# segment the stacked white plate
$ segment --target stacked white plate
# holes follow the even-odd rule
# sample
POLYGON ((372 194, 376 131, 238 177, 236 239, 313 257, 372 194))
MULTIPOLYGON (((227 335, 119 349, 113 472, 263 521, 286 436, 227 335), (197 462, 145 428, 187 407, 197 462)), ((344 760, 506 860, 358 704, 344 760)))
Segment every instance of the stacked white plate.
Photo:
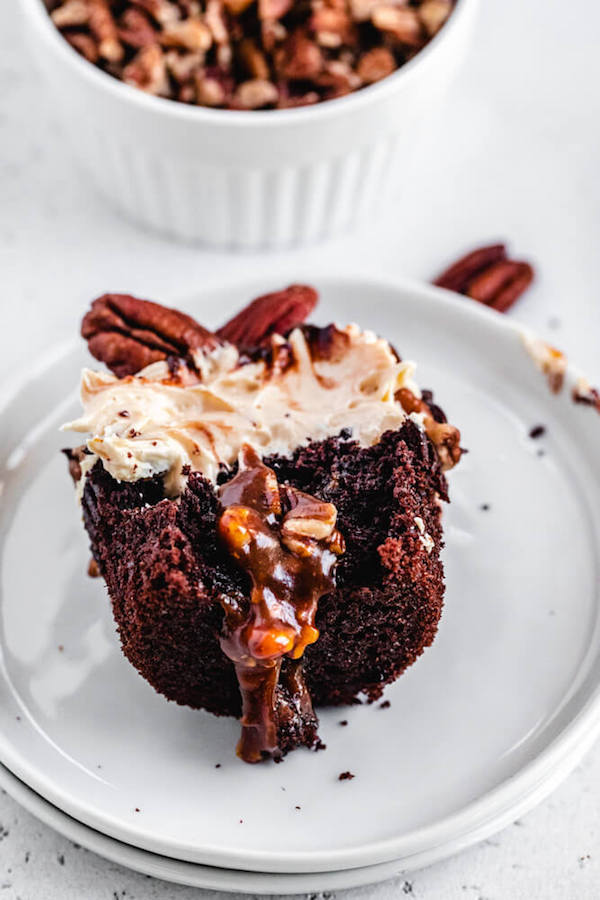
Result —
MULTIPOLYGON (((56 429, 77 410, 76 386, 86 350, 76 342, 58 349, 6 395, 0 413, 1 561, 0 782, 33 813, 84 846, 135 869, 173 881, 216 889, 279 893, 340 888, 373 882, 441 859, 503 827, 541 799, 572 769, 600 730, 600 658, 597 554, 600 525, 600 473, 597 459, 600 419, 594 409, 572 403, 571 390, 578 373, 569 370, 563 392, 553 396, 526 348, 521 330, 510 320, 443 291, 413 284, 322 280, 318 321, 355 321, 389 338, 405 357, 417 360, 419 385, 433 388, 470 452, 450 475, 452 503, 445 513, 447 597, 436 644, 385 694, 391 706, 365 705, 320 712, 325 753, 294 752, 280 765, 245 766, 234 755, 238 723, 169 704, 146 684, 122 657, 103 583, 85 576, 88 548, 60 450, 67 439, 56 429), (539 438, 529 436, 538 424, 546 428, 539 438), (348 770, 356 777, 340 781, 338 775, 348 770)), ((256 293, 277 286, 265 283, 182 301, 181 307, 211 327, 256 293)))

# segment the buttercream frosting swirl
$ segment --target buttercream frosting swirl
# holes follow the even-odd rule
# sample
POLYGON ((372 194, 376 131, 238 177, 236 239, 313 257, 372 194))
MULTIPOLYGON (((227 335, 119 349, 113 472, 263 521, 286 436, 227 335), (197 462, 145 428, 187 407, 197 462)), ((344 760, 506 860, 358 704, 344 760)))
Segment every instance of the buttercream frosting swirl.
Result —
POLYGON ((407 417, 394 395, 402 387, 421 395, 413 381, 414 363, 399 360, 388 343, 374 334, 350 325, 335 329, 336 342, 331 353, 318 353, 302 328, 295 329, 286 340, 277 335, 272 338, 271 360, 242 361, 236 348, 228 343, 208 353, 197 351, 195 362, 201 378, 175 377, 165 362, 155 363, 135 375, 119 378, 109 373, 84 369, 81 384, 82 416, 62 427, 86 435, 86 447, 116 480, 129 482, 161 474, 167 496, 178 496, 186 484, 186 467, 200 472, 214 482, 221 468, 235 463, 242 445, 251 445, 262 457, 272 454, 287 455, 308 442, 335 436, 346 428, 362 446, 374 445, 385 431, 399 428, 407 417), (279 351, 284 362, 278 363, 279 351))

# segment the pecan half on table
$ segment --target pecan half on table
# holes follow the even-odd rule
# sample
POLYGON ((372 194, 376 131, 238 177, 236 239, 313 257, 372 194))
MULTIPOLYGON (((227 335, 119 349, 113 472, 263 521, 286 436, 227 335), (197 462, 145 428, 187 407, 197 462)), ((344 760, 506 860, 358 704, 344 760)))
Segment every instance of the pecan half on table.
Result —
POLYGON ((505 244, 495 244, 476 249, 454 263, 435 279, 434 284, 464 295, 493 308, 499 312, 506 312, 530 285, 534 277, 533 267, 529 263, 508 259, 505 244))

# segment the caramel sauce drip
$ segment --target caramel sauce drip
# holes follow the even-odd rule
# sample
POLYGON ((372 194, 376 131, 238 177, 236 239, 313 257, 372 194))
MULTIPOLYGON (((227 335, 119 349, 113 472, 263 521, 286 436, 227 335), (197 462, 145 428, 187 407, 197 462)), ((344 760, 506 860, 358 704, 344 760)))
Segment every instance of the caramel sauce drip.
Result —
POLYGON ((320 634, 314 624, 319 599, 335 588, 334 571, 338 556, 344 551, 343 538, 335 526, 337 513, 335 507, 286 485, 279 485, 274 471, 265 466, 251 447, 244 445, 240 455, 240 470, 235 477, 221 488, 220 498, 223 509, 218 524, 219 536, 236 562, 249 574, 252 586, 248 609, 229 596, 220 598, 225 614, 224 633, 220 640, 223 651, 234 663, 242 697, 242 732, 236 753, 246 762, 257 762, 266 757, 281 757, 278 745, 277 688, 280 680, 283 656, 294 662, 286 665, 283 685, 303 713, 312 715, 312 704, 302 676, 302 656, 307 645, 315 642, 320 634))

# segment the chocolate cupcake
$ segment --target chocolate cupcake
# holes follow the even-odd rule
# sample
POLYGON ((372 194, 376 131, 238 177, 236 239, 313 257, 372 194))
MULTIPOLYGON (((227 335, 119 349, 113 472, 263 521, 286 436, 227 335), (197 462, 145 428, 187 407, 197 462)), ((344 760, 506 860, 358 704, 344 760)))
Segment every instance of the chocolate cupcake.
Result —
POLYGON ((318 746, 316 705, 354 703, 360 694, 374 701, 434 640, 443 602, 441 502, 448 500, 445 472, 460 459, 460 436, 427 392, 416 388, 413 363, 403 362, 388 342, 354 325, 321 328, 303 324, 318 300, 312 287, 294 286, 256 300, 214 334, 181 313, 125 295, 105 295, 94 302, 81 327, 90 349, 113 373, 86 370, 82 377, 83 416, 65 427, 86 435, 85 445, 67 451, 97 569, 106 581, 124 654, 153 687, 171 700, 220 715, 242 716, 242 734, 237 753, 248 762, 280 757, 297 746, 318 746))

